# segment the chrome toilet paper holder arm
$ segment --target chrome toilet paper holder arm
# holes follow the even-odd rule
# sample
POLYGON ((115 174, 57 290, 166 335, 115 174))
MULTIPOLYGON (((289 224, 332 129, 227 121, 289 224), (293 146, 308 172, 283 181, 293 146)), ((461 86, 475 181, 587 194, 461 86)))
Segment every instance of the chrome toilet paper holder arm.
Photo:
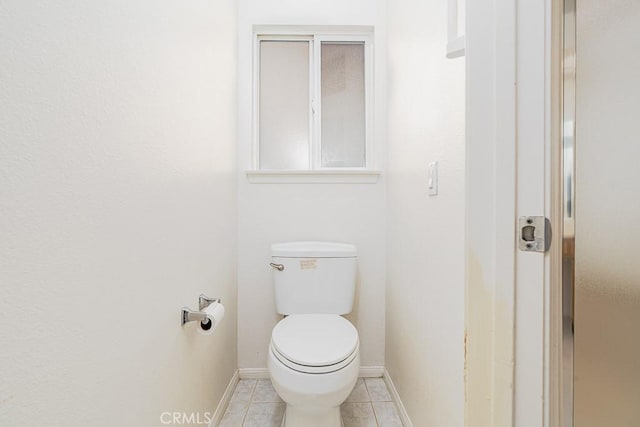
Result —
POLYGON ((205 309, 209 306, 214 303, 220 303, 222 302, 220 298, 210 298, 203 294, 200 294, 199 299, 199 310, 202 310, 201 311, 205 309))
POLYGON ((199 311, 192 310, 185 306, 181 310, 181 325, 184 326, 184 324, 193 321, 207 322, 208 320, 206 314, 202 311, 212 304, 217 303, 221 303, 221 298, 210 298, 203 294, 199 295, 199 311))

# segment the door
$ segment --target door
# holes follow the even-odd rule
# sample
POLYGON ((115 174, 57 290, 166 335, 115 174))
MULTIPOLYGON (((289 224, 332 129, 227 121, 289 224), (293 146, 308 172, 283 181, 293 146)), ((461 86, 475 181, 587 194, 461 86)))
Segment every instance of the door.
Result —
POLYGON ((565 41, 575 37, 575 75, 565 72, 564 136, 565 140, 565 239, 575 231, 575 246, 568 244, 564 256, 564 308, 567 318, 573 317, 573 327, 565 328, 565 339, 573 341, 573 426, 578 427, 638 427, 640 423, 640 259, 637 250, 640 239, 640 80, 640 0, 568 0, 570 14, 573 5, 575 25, 565 25, 565 41), (575 97, 569 96, 575 83, 575 97))

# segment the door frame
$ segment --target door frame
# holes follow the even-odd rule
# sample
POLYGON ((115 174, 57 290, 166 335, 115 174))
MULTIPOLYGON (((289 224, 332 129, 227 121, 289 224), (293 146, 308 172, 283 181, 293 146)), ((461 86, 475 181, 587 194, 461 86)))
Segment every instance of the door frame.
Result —
POLYGON ((561 365, 561 270, 562 238, 560 170, 561 152, 562 0, 535 2, 524 0, 492 0, 483 2, 467 1, 466 53, 467 81, 466 163, 466 262, 465 418, 467 427, 511 426, 560 427, 561 365), (550 219, 556 236, 548 253, 521 252, 516 249, 517 217, 543 214, 550 219))

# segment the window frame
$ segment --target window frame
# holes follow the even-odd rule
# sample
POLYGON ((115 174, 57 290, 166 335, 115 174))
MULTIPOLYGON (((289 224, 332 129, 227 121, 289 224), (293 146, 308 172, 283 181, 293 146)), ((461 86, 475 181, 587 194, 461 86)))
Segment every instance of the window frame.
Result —
POLYGON ((363 174, 371 173, 371 176, 379 174, 374 168, 376 164, 374 142, 374 70, 373 31, 372 27, 281 27, 262 26, 253 28, 253 70, 252 75, 253 83, 252 106, 252 170, 247 173, 251 176, 276 176, 297 175, 304 176, 307 182, 310 175, 346 176, 352 173, 359 176, 358 181, 362 179, 363 174), (271 169, 261 169, 260 162, 260 64, 260 45, 261 41, 308 41, 309 45, 309 159, 308 168, 279 170, 271 169), (365 116, 365 150, 364 167, 322 167, 321 110, 321 47, 323 42, 350 43, 364 44, 365 116))
POLYGON ((451 59, 465 56, 465 32, 464 23, 465 19, 466 5, 464 0, 448 0, 448 23, 446 53, 447 58, 451 59))

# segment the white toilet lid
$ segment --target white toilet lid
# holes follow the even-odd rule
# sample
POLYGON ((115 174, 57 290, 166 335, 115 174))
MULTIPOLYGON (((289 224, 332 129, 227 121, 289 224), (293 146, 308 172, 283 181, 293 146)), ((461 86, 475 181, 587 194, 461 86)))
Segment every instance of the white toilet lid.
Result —
POLYGON ((299 314, 286 317, 275 326, 272 332, 272 345, 280 354, 296 364, 316 367, 332 365, 342 362, 354 352, 358 346, 358 334, 356 328, 347 320, 339 315, 331 314, 299 314))

